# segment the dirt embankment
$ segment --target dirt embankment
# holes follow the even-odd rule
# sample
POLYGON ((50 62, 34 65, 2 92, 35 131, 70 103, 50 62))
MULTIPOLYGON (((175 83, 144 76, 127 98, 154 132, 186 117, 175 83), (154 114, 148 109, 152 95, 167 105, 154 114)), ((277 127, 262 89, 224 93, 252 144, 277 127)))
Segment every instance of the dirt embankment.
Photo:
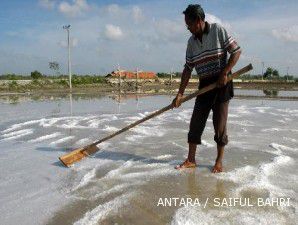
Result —
MULTIPOLYGON (((21 83, 12 81, 10 82, 2 83, 0 86, 0 93, 69 93, 70 90, 67 84, 63 83, 55 83, 51 82, 44 80, 46 81, 36 81, 21 83)), ((163 82, 139 82, 137 86, 135 82, 126 82, 121 83, 121 93, 171 93, 176 91, 179 87, 179 82, 176 81, 171 84, 168 80, 163 82)), ((272 90, 298 90, 298 82, 234 82, 234 88, 245 89, 272 90)), ((71 92, 74 93, 112 93, 119 92, 119 84, 113 83, 103 82, 105 83, 81 84, 73 85, 71 92)), ((187 91, 197 90, 198 86, 198 81, 191 81, 187 87, 187 91)))

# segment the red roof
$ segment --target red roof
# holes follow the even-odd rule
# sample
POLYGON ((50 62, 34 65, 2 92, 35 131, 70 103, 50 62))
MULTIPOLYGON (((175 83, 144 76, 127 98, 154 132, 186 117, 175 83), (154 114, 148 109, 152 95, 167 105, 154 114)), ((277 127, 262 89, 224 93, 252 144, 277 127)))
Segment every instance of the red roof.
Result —
MULTIPOLYGON (((126 71, 114 71, 108 75, 106 76, 111 77, 109 76, 115 77, 119 77, 120 74, 120 77, 130 79, 136 79, 136 72, 126 71)), ((145 72, 141 71, 143 72, 138 72, 138 78, 141 79, 153 79, 157 78, 156 74, 153 72, 145 72)))

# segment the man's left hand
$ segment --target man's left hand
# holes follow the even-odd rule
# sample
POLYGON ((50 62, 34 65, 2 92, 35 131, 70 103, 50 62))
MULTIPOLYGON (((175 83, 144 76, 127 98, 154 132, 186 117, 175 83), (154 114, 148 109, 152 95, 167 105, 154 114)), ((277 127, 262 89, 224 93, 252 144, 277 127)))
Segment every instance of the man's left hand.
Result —
POLYGON ((228 78, 227 74, 224 70, 220 75, 218 80, 217 81, 217 87, 222 87, 226 85, 228 78))

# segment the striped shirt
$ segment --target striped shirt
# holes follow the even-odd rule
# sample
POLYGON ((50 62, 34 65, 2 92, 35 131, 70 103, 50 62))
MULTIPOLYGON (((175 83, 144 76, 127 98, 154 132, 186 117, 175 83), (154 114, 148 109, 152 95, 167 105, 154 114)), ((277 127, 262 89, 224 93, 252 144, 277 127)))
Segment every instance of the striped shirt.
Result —
POLYGON ((223 70, 227 63, 227 53, 233 54, 241 49, 233 37, 230 36, 224 28, 220 25, 216 23, 210 24, 205 21, 205 28, 202 37, 202 43, 194 34, 189 38, 186 53, 186 61, 185 66, 189 68, 191 71, 195 68, 200 79, 203 79, 218 75, 218 73, 223 70))

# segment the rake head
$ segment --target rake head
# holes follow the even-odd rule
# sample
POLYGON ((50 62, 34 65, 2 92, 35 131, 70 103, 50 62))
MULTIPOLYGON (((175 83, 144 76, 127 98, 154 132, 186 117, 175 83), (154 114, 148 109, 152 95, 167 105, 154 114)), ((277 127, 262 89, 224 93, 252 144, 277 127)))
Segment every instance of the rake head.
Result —
POLYGON ((89 146, 84 146, 86 147, 76 149, 60 157, 59 156, 59 160, 67 167, 70 167, 73 163, 77 162, 90 155, 91 155, 96 152, 100 150, 96 145, 87 145, 89 146))

